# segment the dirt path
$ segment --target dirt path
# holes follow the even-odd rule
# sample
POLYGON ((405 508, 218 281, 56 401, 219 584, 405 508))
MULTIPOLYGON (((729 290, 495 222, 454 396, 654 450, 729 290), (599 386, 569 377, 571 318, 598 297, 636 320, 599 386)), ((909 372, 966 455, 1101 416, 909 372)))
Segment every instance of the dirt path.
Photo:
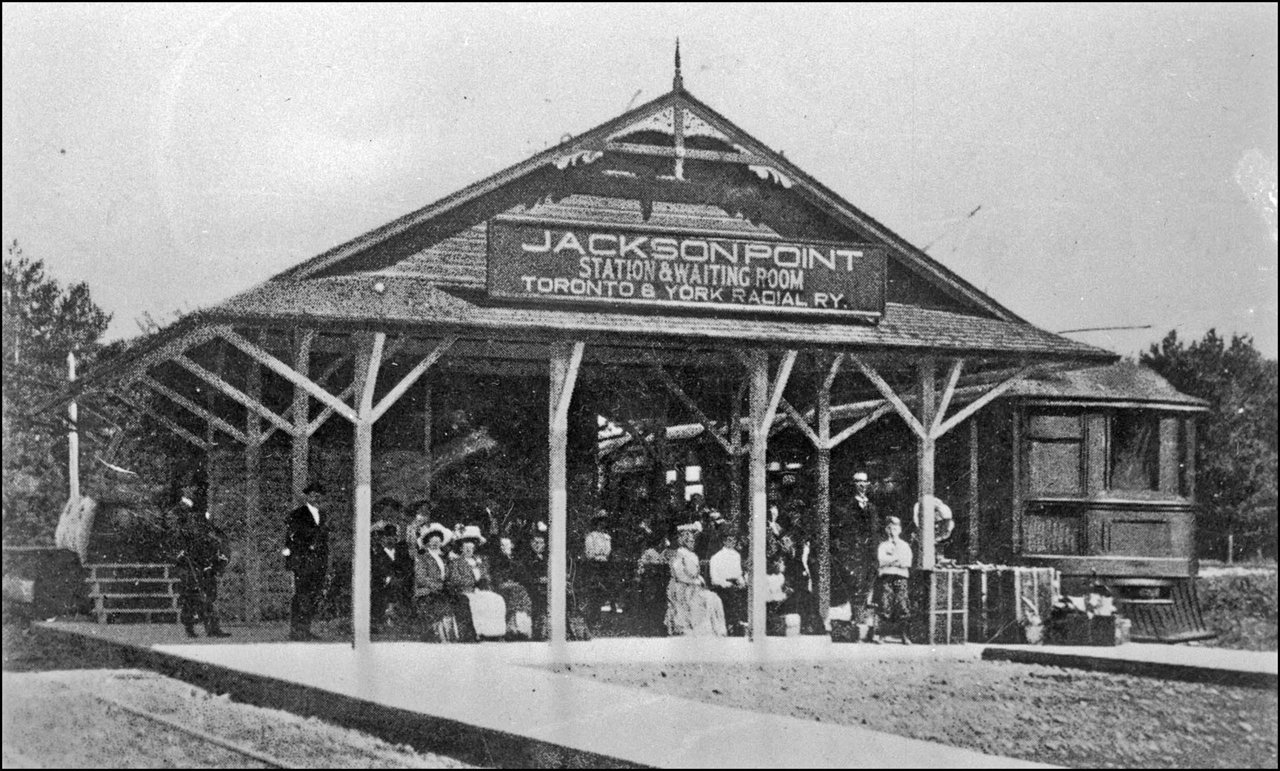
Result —
POLYGON ((840 667, 829 663, 646 665, 576 665, 556 667, 556 671, 717 704, 820 721, 853 725, 995 754, 1075 767, 1277 767, 1277 694, 1273 691, 1211 686, 1003 662, 895 660, 840 667))
POLYGON ((394 746, 366 734, 285 712, 235 703, 225 696, 217 696, 180 681, 139 670, 79 670, 18 673, 3 672, 3 727, 5 767, 150 767, 265 768, 265 763, 131 713, 98 697, 104 697, 163 717, 187 727, 226 739, 281 761, 288 767, 417 768, 471 768, 453 758, 416 752, 410 748, 394 746))

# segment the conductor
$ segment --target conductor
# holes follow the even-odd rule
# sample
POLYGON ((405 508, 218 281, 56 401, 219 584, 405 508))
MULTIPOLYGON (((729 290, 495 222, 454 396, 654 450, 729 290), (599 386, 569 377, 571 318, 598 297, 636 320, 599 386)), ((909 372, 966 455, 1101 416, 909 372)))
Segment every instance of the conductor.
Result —
POLYGON ((294 594, 291 605, 289 640, 306 641, 319 639, 311 632, 311 623, 319 606, 328 565, 328 543, 327 520, 322 515, 317 503, 326 491, 321 484, 313 482, 303 489, 301 505, 291 511, 288 515, 284 554, 287 569, 294 573, 294 594))

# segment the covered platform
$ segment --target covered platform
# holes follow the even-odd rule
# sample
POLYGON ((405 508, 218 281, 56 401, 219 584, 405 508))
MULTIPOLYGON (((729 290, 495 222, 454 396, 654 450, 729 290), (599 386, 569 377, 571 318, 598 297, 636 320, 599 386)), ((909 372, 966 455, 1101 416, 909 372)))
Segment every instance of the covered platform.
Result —
POLYGON ((556 663, 653 661, 688 662, 758 659, 764 662, 800 660, 870 663, 888 656, 936 660, 977 659, 981 650, 974 646, 926 647, 834 645, 824 638, 787 638, 763 643, 724 639, 606 640, 558 645, 543 643, 459 645, 388 643, 357 647, 344 643, 278 643, 284 625, 234 625, 228 641, 185 640, 178 625, 110 625, 58 622, 37 624, 37 634, 71 637, 84 644, 110 647, 130 662, 255 705, 274 707, 360 729, 385 739, 495 767, 848 767, 852 759, 872 768, 1029 768, 1038 764, 868 730, 724 707, 600 683, 546 669, 556 663))
MULTIPOLYGON (((1115 354, 1038 329, 848 202, 685 89, 678 61, 672 91, 514 166, 335 248, 217 305, 192 314, 84 375, 46 408, 71 403, 92 411, 120 404, 196 449, 192 464, 205 466, 210 510, 231 535, 235 555, 221 594, 224 614, 252 622, 279 617, 288 605, 289 579, 280 559, 283 513, 312 478, 325 477, 336 490, 323 505, 349 569, 351 634, 357 648, 369 645, 372 504, 388 491, 377 473, 388 454, 413 451, 411 495, 432 499, 443 454, 440 412, 486 395, 543 418, 513 433, 508 460, 541 488, 540 501, 511 497, 510 504, 549 524, 546 587, 549 639, 563 644, 569 632, 570 555, 601 490, 595 454, 597 421, 608 420, 644 446, 663 444, 652 415, 680 414, 702 426, 724 465, 725 506, 745 536, 750 638, 765 646, 769 455, 772 435, 786 423, 813 452, 812 546, 817 613, 826 617, 833 584, 830 536, 833 454, 882 417, 899 418, 915 455, 914 500, 932 511, 938 442, 964 424, 970 429, 971 467, 977 469, 976 415, 1034 372, 1114 362, 1115 354), (642 379, 663 397, 656 408, 637 396, 642 379), (866 407, 855 414, 837 412, 836 405, 866 407)), ((917 562, 925 571, 936 567, 934 520, 924 516, 917 562)))

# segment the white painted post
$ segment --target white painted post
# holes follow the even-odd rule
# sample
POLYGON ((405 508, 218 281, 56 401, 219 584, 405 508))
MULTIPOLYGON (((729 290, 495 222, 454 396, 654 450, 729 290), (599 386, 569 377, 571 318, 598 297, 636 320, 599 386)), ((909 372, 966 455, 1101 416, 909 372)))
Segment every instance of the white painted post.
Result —
POLYGON ((570 365, 570 346, 566 343, 552 343, 550 350, 549 389, 549 454, 548 459, 549 529, 548 592, 549 640, 554 645, 563 645, 567 638, 566 620, 567 602, 567 450, 568 413, 559 409, 562 392, 566 384, 570 365))
MULTIPOLYGON (((68 462, 69 498, 74 506, 80 499, 79 452, 78 423, 78 406, 76 400, 72 398, 68 407, 68 415, 70 423, 70 428, 68 434, 68 462)), ((76 358, 72 351, 67 354, 68 379, 71 384, 76 380, 76 358)))
POLYGON ((352 597, 353 645, 358 650, 367 649, 370 643, 371 600, 370 595, 371 571, 371 503, 373 415, 373 398, 386 334, 375 332, 371 348, 362 340, 357 361, 356 377, 360 378, 359 398, 354 434, 354 499, 352 597))

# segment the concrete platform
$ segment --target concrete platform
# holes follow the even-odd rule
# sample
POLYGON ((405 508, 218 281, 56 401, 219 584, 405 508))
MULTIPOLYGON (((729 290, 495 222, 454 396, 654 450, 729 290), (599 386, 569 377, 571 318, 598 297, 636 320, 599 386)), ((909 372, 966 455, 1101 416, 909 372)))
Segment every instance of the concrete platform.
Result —
POLYGON ((1228 686, 1241 686, 1277 690, 1277 657, 1275 652, 1261 652, 1177 645, 1131 643, 1112 647, 1070 646, 986 646, 981 657, 986 660, 1048 665, 1228 686))
POLYGON ((876 646, 834 645, 824 638, 781 638, 756 647, 744 640, 612 639, 553 646, 542 643, 489 643, 474 645, 436 645, 412 642, 380 642, 360 654, 346 643, 298 643, 254 641, 278 630, 231 627, 233 638, 210 642, 182 639, 180 627, 102 626, 91 623, 38 623, 39 634, 68 636, 83 644, 109 647, 131 662, 245 701, 315 716, 426 750, 450 754, 470 762, 502 767, 588 766, 719 767, 1032 767, 1036 764, 864 729, 728 708, 606 684, 542 669, 546 664, 582 662, 761 660, 770 662, 794 660, 871 661, 893 658, 979 658, 979 647, 876 646))

